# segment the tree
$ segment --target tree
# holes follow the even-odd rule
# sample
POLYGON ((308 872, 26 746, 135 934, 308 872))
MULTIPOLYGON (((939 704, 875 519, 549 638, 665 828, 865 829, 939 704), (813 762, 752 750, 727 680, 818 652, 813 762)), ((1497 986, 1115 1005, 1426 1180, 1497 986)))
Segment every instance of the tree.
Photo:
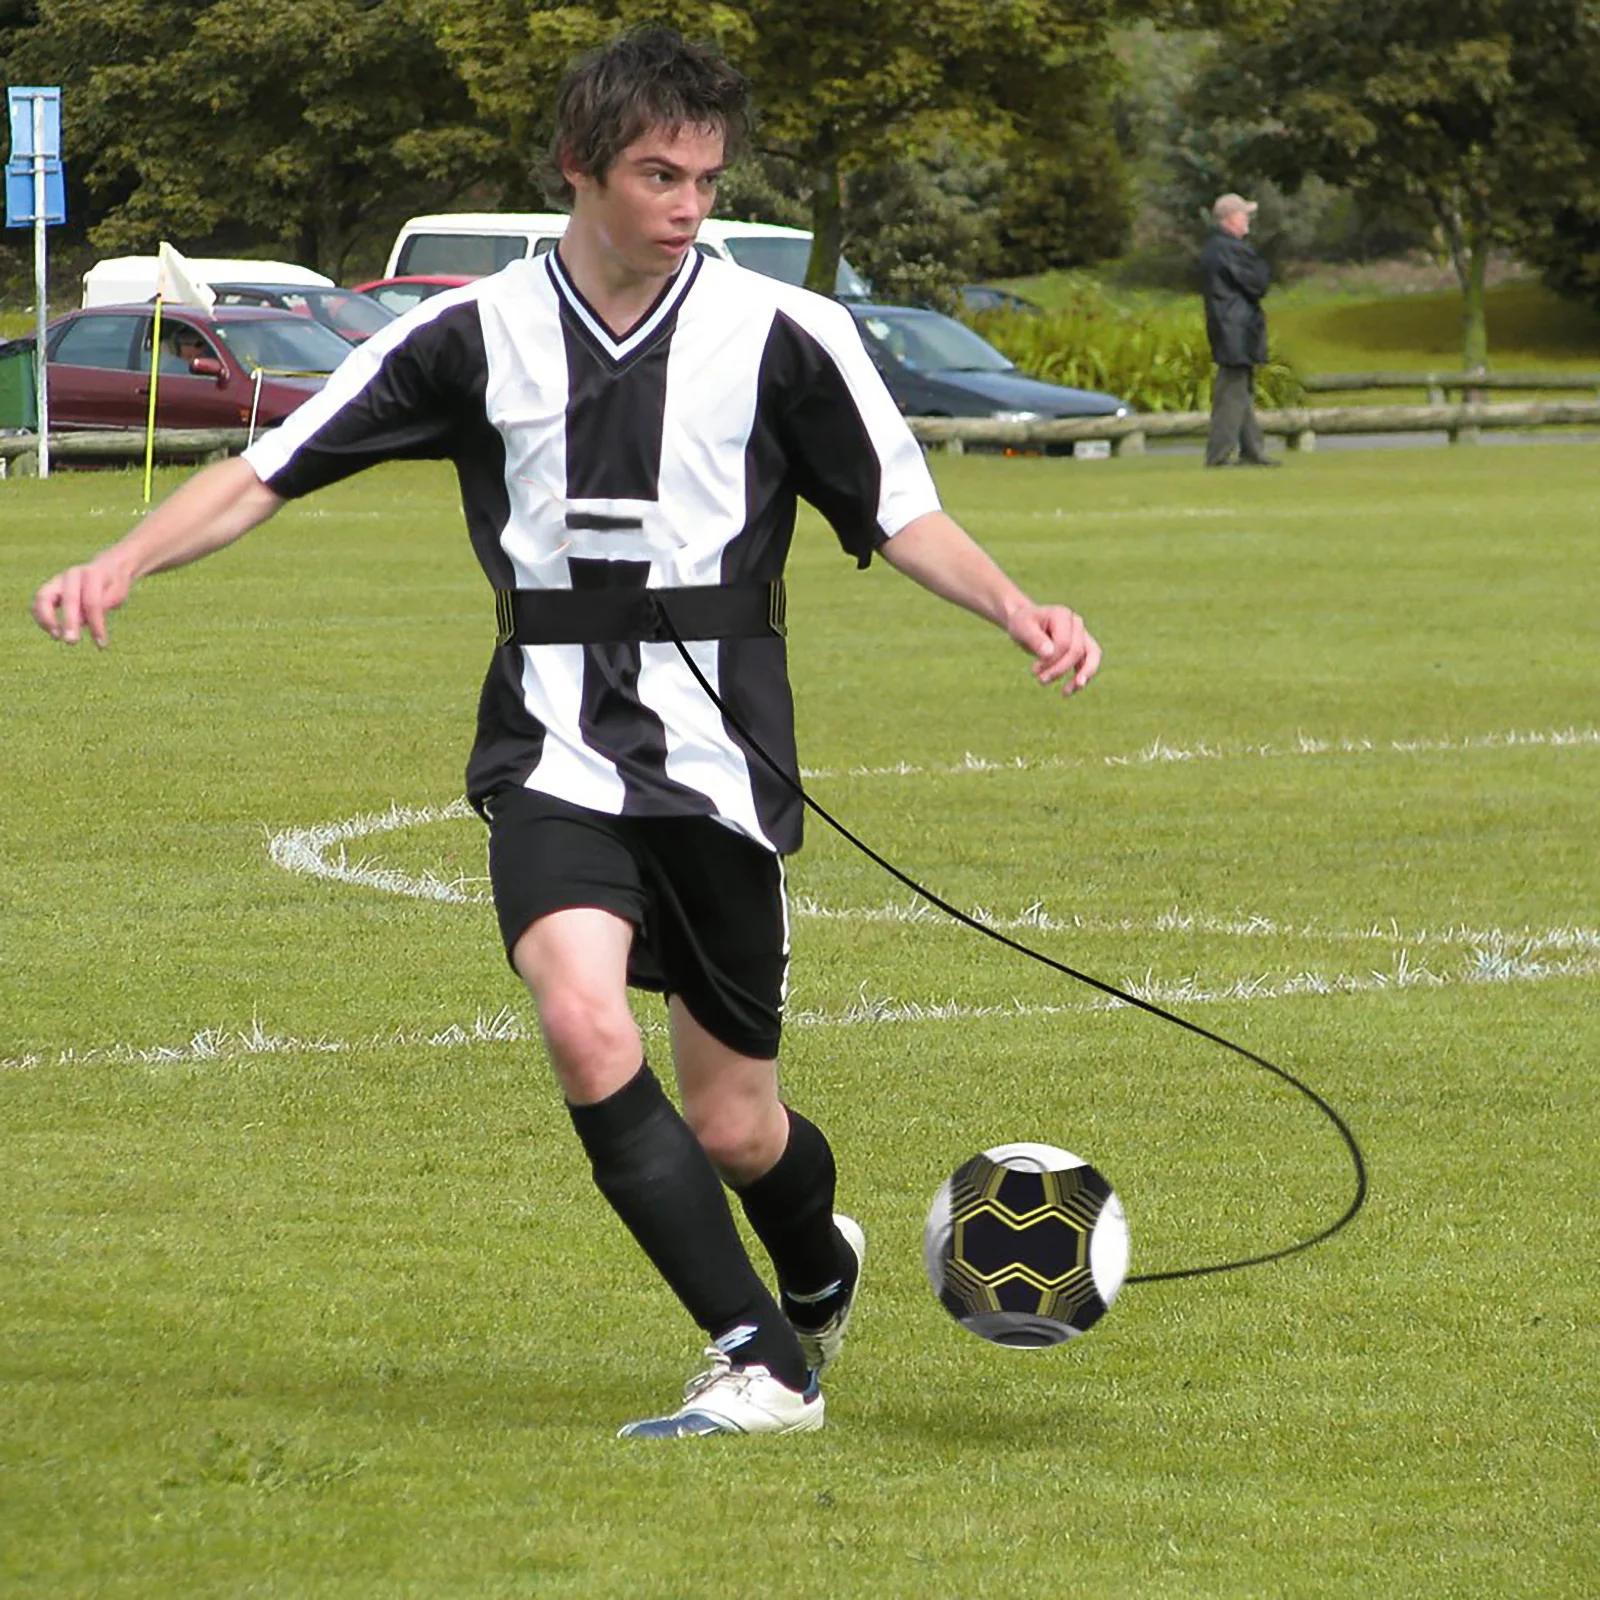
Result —
POLYGON ((850 175, 847 193, 847 255, 872 284, 875 297, 883 301, 924 303, 952 310, 959 286, 990 271, 997 203, 1003 175, 998 157, 977 152, 953 137, 937 142, 920 158, 905 157, 862 168, 850 175))
POLYGON ((893 160, 924 155, 953 130, 964 130, 977 149, 999 154, 1007 135, 1034 136, 1033 154, 1046 147, 1054 134, 1065 144, 1073 126, 1105 120, 1114 65, 1109 49, 1111 0, 1066 4, 1056 0, 827 0, 822 5, 762 4, 757 29, 737 58, 760 86, 764 144, 787 153, 811 175, 813 250, 808 284, 829 287, 844 233, 845 182, 848 174, 893 160))
POLYGON ((1250 107, 1241 121, 1194 107, 1194 85, 1218 44, 1215 33, 1143 25, 1122 31, 1117 44, 1126 80, 1117 97, 1118 135, 1130 155, 1135 203, 1132 238, 1136 272, 1151 283, 1196 289, 1195 260, 1208 228, 1210 204, 1223 192, 1245 190, 1261 205, 1251 233, 1251 244, 1273 263, 1275 276, 1306 260, 1368 260, 1426 246, 1429 231, 1414 219, 1392 218, 1315 175, 1298 182, 1291 202, 1271 180, 1248 170, 1251 143, 1266 131, 1259 108, 1250 107))
POLYGON ((1537 123, 1525 130, 1521 142, 1526 156, 1525 179, 1516 207, 1515 238, 1520 255, 1542 269, 1546 282, 1562 293, 1585 299, 1600 311, 1600 166, 1595 157, 1600 148, 1600 7, 1580 7, 1569 28, 1566 5, 1530 0, 1528 69, 1542 85, 1537 123))
MULTIPOLYGON (((73 121, 73 109, 69 95, 64 130, 67 223, 50 228, 49 247, 56 282, 72 282, 76 273, 61 270, 63 260, 73 263, 84 253, 88 225, 98 214, 85 180, 86 163, 73 121)), ((34 38, 39 22, 39 0, 0 0, 0 82, 10 85, 34 84, 57 85, 64 81, 47 70, 37 70, 21 53, 22 45, 34 38)), ((34 278, 32 230, 0 230, 0 303, 32 299, 34 278)))
POLYGON ((991 154, 1008 132, 1030 133, 1045 142, 1066 125, 1102 122, 1115 67, 1107 44, 1115 0, 806 0, 728 0, 710 5, 682 0, 600 0, 588 5, 551 4, 546 0, 426 0, 440 40, 482 111, 519 148, 530 152, 549 135, 546 111, 554 81, 574 53, 609 38, 623 27, 666 22, 693 37, 710 37, 752 78, 759 112, 758 144, 762 153, 783 158, 804 176, 814 242, 807 283, 830 290, 846 232, 846 186, 849 175, 924 154, 954 134, 991 154))
POLYGON ((1517 237, 1517 216, 1531 182, 1558 182, 1555 172, 1534 175, 1529 160, 1553 111, 1547 99, 1553 49, 1592 11, 1592 0, 1302 0, 1278 19, 1234 24, 1197 88, 1196 106, 1206 115, 1256 118, 1258 130, 1240 154, 1253 170, 1292 189, 1309 174, 1349 187, 1378 205, 1427 216, 1451 261, 1464 294, 1463 349, 1467 370, 1482 370, 1488 361, 1484 287, 1490 255, 1517 237))
POLYGON ((1122 253, 1131 225, 1130 183, 1123 155, 1102 106, 1092 118, 1044 130, 1037 124, 1011 134, 1002 146, 1000 190, 997 201, 988 271, 998 275, 1021 275, 1061 267, 1086 265, 1122 253))
POLYGON ((38 0, 32 22, 11 32, 7 69, 64 85, 73 146, 90 188, 114 201, 90 234, 99 248, 149 250, 165 235, 190 245, 202 240, 273 241, 304 263, 339 277, 363 237, 418 195, 435 202, 491 169, 499 152, 474 118, 468 96, 409 0, 38 0))

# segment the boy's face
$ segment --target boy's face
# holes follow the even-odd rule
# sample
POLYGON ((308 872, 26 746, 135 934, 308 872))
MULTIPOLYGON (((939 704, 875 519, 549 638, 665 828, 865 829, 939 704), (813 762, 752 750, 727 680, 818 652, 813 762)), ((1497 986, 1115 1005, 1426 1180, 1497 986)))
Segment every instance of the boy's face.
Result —
POLYGON ((675 272, 692 245, 699 227, 712 208, 723 164, 724 134, 719 128, 653 128, 623 150, 602 179, 568 169, 566 175, 574 190, 573 221, 592 230, 618 264, 643 277, 666 277, 675 272))

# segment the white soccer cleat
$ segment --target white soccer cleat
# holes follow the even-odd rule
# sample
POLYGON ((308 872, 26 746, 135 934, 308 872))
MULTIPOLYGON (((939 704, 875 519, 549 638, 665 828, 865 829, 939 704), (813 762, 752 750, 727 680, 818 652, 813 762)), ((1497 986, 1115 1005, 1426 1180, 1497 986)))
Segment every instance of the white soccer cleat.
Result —
POLYGON ((857 1266, 856 1281, 849 1298, 842 1307, 819 1328, 810 1329, 791 1323, 809 1369, 819 1379, 840 1354, 851 1317, 859 1298, 866 1247, 864 1231, 855 1219, 835 1213, 833 1220, 855 1258, 857 1266))
POLYGON ((683 1407, 671 1415, 628 1423, 619 1430, 618 1438, 670 1438, 725 1434, 787 1433, 817 1430, 824 1424, 824 1401, 813 1373, 804 1392, 797 1392, 775 1379, 764 1365, 734 1368, 729 1357, 713 1344, 705 1352, 711 1366, 686 1384, 683 1407))

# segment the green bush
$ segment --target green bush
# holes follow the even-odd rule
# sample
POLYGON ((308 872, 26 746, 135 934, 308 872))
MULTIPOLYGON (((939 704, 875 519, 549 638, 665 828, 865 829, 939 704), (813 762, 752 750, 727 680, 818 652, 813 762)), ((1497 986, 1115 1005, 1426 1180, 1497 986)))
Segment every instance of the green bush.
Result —
MULTIPOLYGON (((1000 311, 979 313, 969 318, 974 328, 1026 372, 1050 382, 1113 393, 1139 412, 1208 410, 1214 369, 1200 306, 1132 312, 1116 307, 1095 284, 1084 283, 1067 303, 1039 313, 1000 311)), ((1258 371, 1257 396, 1261 405, 1276 407, 1303 403, 1304 391, 1297 373, 1276 359, 1258 371)))

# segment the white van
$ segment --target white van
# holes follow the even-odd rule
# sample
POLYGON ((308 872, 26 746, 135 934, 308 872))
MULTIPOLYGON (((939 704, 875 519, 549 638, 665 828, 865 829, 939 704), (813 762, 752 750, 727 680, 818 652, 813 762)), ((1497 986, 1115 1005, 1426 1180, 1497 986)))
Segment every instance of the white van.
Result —
MULTIPOLYGON (((155 298, 159 276, 158 255, 109 258, 97 262, 82 278, 82 303, 84 307, 145 302, 155 298)), ((190 276, 203 284, 231 282, 286 285, 297 287, 334 287, 332 278, 297 265, 273 261, 186 257, 190 276)))
MULTIPOLYGON (((512 261, 547 253, 561 237, 569 220, 565 213, 461 213, 414 217, 403 224, 387 263, 386 276, 485 275, 498 271, 512 261)), ((803 283, 811 246, 811 232, 779 225, 707 219, 700 227, 695 246, 704 253, 795 284, 803 283)), ((835 291, 841 299, 869 299, 870 287, 846 261, 840 260, 835 291)))

